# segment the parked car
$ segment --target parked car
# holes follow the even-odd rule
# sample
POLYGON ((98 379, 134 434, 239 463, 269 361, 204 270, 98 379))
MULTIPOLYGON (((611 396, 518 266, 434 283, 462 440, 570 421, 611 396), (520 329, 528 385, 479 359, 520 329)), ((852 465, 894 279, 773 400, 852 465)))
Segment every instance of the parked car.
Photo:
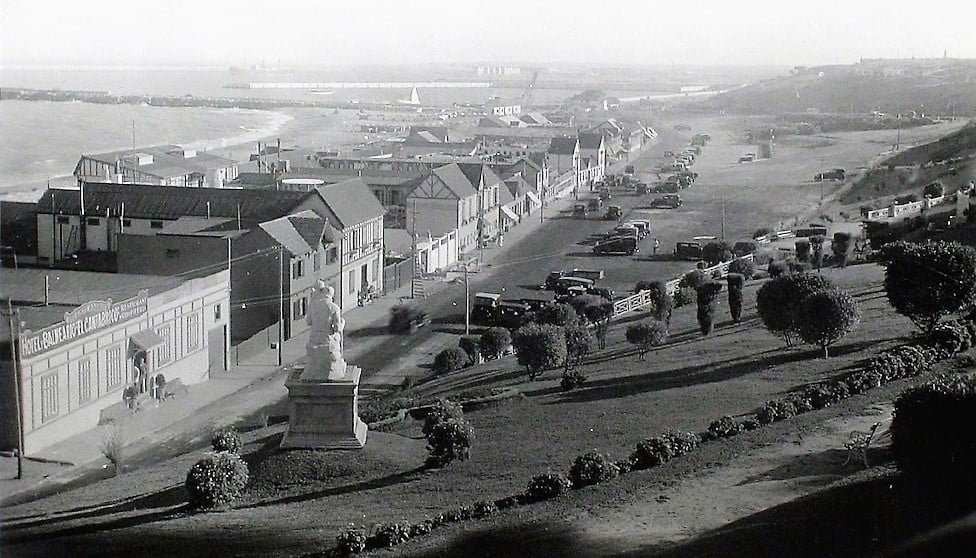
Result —
POLYGON ((609 188, 604 187, 599 190, 599 198, 601 201, 604 200, 608 200, 612 198, 612 194, 609 188))
POLYGON ((598 211, 602 209, 603 205, 603 201, 602 196, 598 198, 591 198, 587 200, 587 209, 590 211, 598 211))
POLYGON ((552 300, 543 299, 535 298, 523 298, 518 301, 529 307, 529 310, 533 312, 537 311, 548 305, 552 304, 552 300))
POLYGON ((566 303, 577 297, 588 293, 588 289, 581 286, 572 286, 557 294, 555 298, 555 303, 566 303))
POLYGON ((533 310, 531 306, 519 300, 501 300, 497 307, 491 325, 511 329, 517 329, 524 325, 533 310))
POLYGON ((607 207, 606 212, 604 216, 604 220, 620 220, 622 217, 622 210, 620 206, 615 205, 611 205, 607 207))
POLYGON ((652 200, 650 206, 653 208, 673 209, 682 206, 682 200, 678 194, 666 194, 652 200))
POLYGON ((752 154, 748 154, 739 158, 738 162, 741 163, 747 163, 754 162, 756 157, 752 154))
POLYGON ((581 287, 585 290, 593 287, 594 281, 590 279, 579 277, 564 276, 557 280, 553 290, 558 294, 562 294, 572 287, 581 287))
POLYGON ((814 178, 815 181, 819 182, 827 180, 837 180, 841 181, 845 180, 845 173, 844 169, 837 168, 829 171, 818 173, 814 178))
POLYGON ((639 251, 636 234, 632 236, 620 237, 610 239, 596 244, 593 248, 593 252, 599 255, 624 254, 629 256, 639 251))
POLYGON ((401 334, 410 333, 430 323, 430 319, 426 312, 412 305, 397 305, 392 308, 388 325, 391 332, 401 334))
POLYGON ((650 230, 650 222, 647 220, 632 220, 622 224, 625 226, 631 226, 637 229, 637 234, 638 240, 642 239, 649 234, 650 230))
POLYGON ((635 185, 635 195, 645 195, 649 193, 650 189, 649 185, 642 182, 640 182, 635 185))
POLYGON ((589 289, 586 294, 589 294, 599 296, 611 302, 614 298, 614 292, 611 288, 607 287, 596 287, 596 286, 589 289))
POLYGON ((572 217, 578 219, 587 219, 588 215, 587 204, 578 203, 573 205, 573 212, 572 217))
POLYGON ((702 244, 699 242, 677 242, 674 250, 674 254, 677 258, 687 260, 693 260, 693 261, 702 259, 702 244))

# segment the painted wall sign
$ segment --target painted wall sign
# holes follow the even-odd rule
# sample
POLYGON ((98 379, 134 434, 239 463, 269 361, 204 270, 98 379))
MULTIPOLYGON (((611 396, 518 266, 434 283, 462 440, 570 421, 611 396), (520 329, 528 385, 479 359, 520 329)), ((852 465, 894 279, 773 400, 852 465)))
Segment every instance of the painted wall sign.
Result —
POLYGON ((111 299, 104 301, 90 301, 65 314, 64 320, 37 332, 28 332, 20 335, 21 346, 20 353, 22 358, 29 357, 67 343, 85 335, 143 315, 148 311, 148 290, 142 290, 134 297, 114 304, 111 299))

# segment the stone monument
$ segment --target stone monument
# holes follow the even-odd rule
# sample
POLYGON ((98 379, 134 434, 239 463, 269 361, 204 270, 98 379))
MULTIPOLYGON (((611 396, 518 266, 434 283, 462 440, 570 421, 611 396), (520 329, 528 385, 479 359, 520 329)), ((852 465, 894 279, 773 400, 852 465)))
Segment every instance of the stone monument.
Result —
POLYGON ((358 390, 361 371, 358 367, 347 364, 342 356, 344 321, 339 306, 333 301, 334 289, 320 280, 313 290, 308 315, 310 330, 306 346, 307 356, 305 365, 295 367, 285 384, 288 390, 289 410, 289 426, 280 446, 283 449, 303 448, 308 449, 360 449, 365 445, 367 427, 358 416, 358 390))

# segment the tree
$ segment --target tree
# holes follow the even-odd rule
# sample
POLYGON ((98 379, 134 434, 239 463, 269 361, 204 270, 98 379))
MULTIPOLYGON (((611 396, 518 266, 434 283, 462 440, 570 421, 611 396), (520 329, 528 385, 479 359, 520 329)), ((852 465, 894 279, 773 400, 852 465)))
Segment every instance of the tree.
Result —
POLYGON ((702 258, 710 265, 715 265, 722 262, 732 260, 732 253, 731 248, 727 242, 721 241, 713 241, 705 244, 702 250, 702 258))
POLYGON ((755 266, 754 259, 745 259, 740 257, 729 264, 729 273, 737 273, 742 275, 746 278, 751 279, 755 273, 755 266))
POLYGON ((860 319, 860 311, 856 300, 846 292, 835 287, 826 290, 814 293, 804 298, 799 304, 796 319, 799 334, 804 341, 819 345, 823 350, 823 358, 829 358, 828 347, 832 344, 857 327, 860 319))
POLYGON ((831 245, 831 249, 837 262, 838 267, 842 268, 846 267, 849 256, 853 247, 853 239, 851 233, 841 232, 836 232, 833 237, 831 245))
POLYGON ((920 244, 901 242, 892 243, 883 247, 881 253, 881 263, 886 266, 884 285, 889 302, 897 312, 909 318, 924 332, 930 332, 943 317, 966 310, 976 304, 976 249, 955 242, 940 241, 920 244))
POLYGON ((728 288, 728 299, 731 317, 734 323, 739 323, 741 319, 742 301, 742 290, 745 280, 745 276, 738 273, 729 273, 726 277, 728 288))
POLYGON ((696 293, 697 307, 697 316, 701 332, 704 336, 708 334, 712 331, 717 297, 721 291, 722 287, 721 283, 714 281, 710 281, 705 283, 698 288, 696 293))
POLYGON ((817 235, 810 238, 810 243, 812 248, 811 263, 818 271, 822 268, 823 262, 823 245, 825 241, 825 237, 821 235, 817 235))
POLYGON ((543 323, 530 323, 516 331, 513 342, 519 364, 526 367, 530 379, 534 379, 541 375, 546 369, 553 368, 564 363, 566 356, 566 344, 562 327, 543 323))
POLYGON ((696 269, 683 275, 679 283, 679 287, 691 287, 692 289, 696 289, 706 282, 710 280, 710 277, 700 270, 696 269))
POLYGON ((929 184, 924 187, 923 191, 923 195, 928 198, 937 198, 941 197, 945 195, 945 189, 944 185, 940 182, 936 181, 929 184))
POLYGON ((613 315, 613 305, 609 303, 598 306, 588 306, 585 311, 585 316, 589 322, 595 325, 595 334, 598 344, 598 346, 601 350, 606 348, 606 336, 608 329, 610 320, 613 315))
POLYGON ((433 365, 434 372, 438 374, 443 374, 452 372, 468 366, 471 361, 467 352, 459 347, 451 347, 443 350, 436 355, 433 365))
POLYGON ((564 363, 564 370, 568 371, 575 366, 581 363, 586 354, 590 352, 593 342, 593 334, 587 326, 579 324, 564 327, 564 332, 566 347, 566 355, 564 363))
POLYGON ((795 242, 796 255, 797 261, 806 263, 810 262, 811 256, 811 244, 809 240, 805 239, 800 239, 795 242))
POLYGON ((639 360, 643 362, 646 353, 653 347, 664 343, 668 337, 668 333, 666 325, 662 322, 657 320, 648 320, 650 321, 641 322, 628 326, 625 335, 626 340, 637 347, 639 360))
POLYGON ((788 347, 793 346, 797 333, 796 313, 799 302, 804 298, 816 292, 825 290, 833 286, 831 282, 821 275, 804 273, 783 275, 767 281, 757 292, 757 311, 765 327, 775 335, 783 337, 788 347))
POLYGON ((508 329, 501 327, 492 327, 483 333, 479 339, 478 346, 479 350, 483 357, 487 360, 498 358, 512 343, 512 336, 508 329))
POLYGON ((542 324, 546 324, 558 326, 574 325, 579 322, 579 317, 575 310, 571 305, 563 303, 549 304, 539 309, 535 314, 535 322, 542 324))

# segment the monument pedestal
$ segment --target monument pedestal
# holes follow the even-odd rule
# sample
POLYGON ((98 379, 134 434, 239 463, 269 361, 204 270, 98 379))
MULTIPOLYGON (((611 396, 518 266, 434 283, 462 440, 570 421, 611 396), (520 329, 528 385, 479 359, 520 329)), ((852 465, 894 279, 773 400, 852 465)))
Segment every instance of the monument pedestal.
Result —
POLYGON ((361 449, 365 444, 368 426, 358 417, 358 390, 361 371, 359 367, 348 365, 344 378, 336 380, 302 380, 303 367, 296 365, 285 384, 288 390, 289 410, 289 426, 280 445, 280 449, 361 449))

